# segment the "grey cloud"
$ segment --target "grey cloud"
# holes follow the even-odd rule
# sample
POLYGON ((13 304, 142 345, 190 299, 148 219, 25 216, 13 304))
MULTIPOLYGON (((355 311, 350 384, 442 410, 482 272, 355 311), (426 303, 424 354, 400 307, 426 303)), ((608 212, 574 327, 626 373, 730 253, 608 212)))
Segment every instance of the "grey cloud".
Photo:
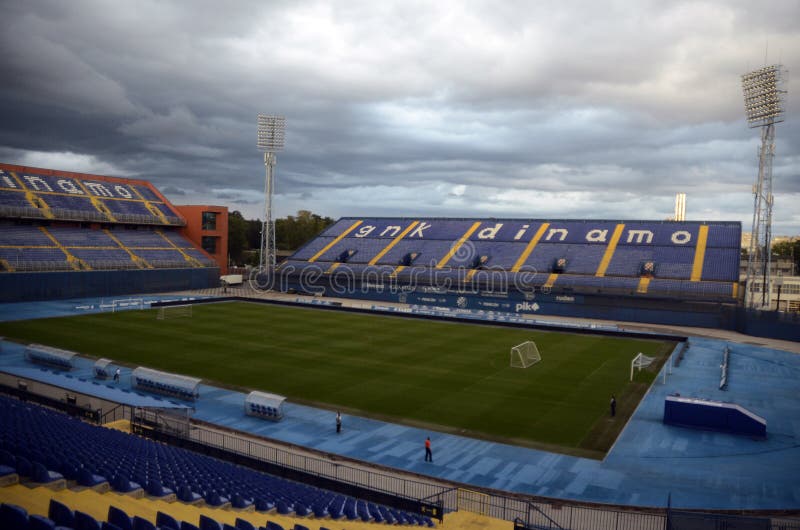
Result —
POLYGON ((165 186, 160 189, 164 194, 175 196, 185 196, 187 191, 180 189, 173 186, 165 186))
MULTIPOLYGON (((218 2, 109 4, 89 1, 0 4, 0 66, 7 79, 0 87, 0 157, 52 160, 35 153, 76 153, 129 176, 149 179, 170 196, 189 189, 193 202, 205 197, 250 206, 241 210, 256 217, 264 180, 264 164, 255 145, 255 115, 263 111, 287 116, 286 150, 278 154, 276 207, 282 215, 304 207, 325 215, 539 215, 591 217, 669 215, 676 191, 689 194, 689 213, 749 221, 759 133, 744 124, 738 76, 763 61, 764 34, 790 71, 800 71, 800 5, 791 1, 738 2, 645 2, 609 4, 548 2, 442 2, 419 6, 401 2, 239 2, 222 7, 218 2), (513 189, 528 199, 514 202, 502 192, 513 189), (452 193, 455 186, 464 186, 464 195, 452 193)), ((800 125, 790 119, 778 126, 775 164, 776 222, 800 233, 800 223, 781 196, 800 193, 800 125)), ((790 77, 787 116, 800 113, 800 84, 790 77)))

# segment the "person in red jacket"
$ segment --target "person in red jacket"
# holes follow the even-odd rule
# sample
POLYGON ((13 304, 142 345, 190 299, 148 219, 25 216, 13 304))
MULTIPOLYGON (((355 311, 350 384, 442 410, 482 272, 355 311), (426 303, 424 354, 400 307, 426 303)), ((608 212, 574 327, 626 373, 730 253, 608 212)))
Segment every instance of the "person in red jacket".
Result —
POLYGON ((430 437, 427 437, 426 441, 425 442, 425 459, 426 463, 428 461, 433 462, 432 458, 431 443, 430 437))

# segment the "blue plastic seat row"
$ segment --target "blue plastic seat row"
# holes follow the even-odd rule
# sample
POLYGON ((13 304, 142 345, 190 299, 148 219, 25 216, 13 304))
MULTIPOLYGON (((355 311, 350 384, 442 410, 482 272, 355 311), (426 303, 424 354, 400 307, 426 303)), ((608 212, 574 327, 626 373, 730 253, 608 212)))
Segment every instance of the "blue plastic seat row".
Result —
POLYGON ((165 383, 158 381, 154 381, 136 376, 135 381, 136 386, 145 388, 154 391, 175 396, 187 400, 193 400, 197 398, 197 395, 193 392, 182 387, 165 383))
POLYGON ((144 488, 150 495, 158 497, 174 493, 183 502, 195 502, 201 499, 212 505, 223 505, 228 503, 237 508, 255 507, 257 511, 266 512, 273 510, 305 516, 357 519, 414 524, 434 525, 431 520, 363 502, 325 490, 262 473, 180 448, 159 443, 115 430, 94 426, 52 410, 0 396, 0 464, 17 469, 22 465, 24 476, 32 476, 35 461, 41 465, 37 471, 55 471, 66 478, 88 486, 107 481, 115 491, 126 492, 144 488))
POLYGON ((251 413, 253 413, 269 417, 280 417, 281 415, 279 410, 275 407, 270 406, 266 406, 255 403, 249 403, 251 413))
POLYGON ((29 357, 32 362, 45 364, 68 370, 72 369, 72 365, 70 361, 56 356, 49 355, 45 352, 29 351, 29 357))

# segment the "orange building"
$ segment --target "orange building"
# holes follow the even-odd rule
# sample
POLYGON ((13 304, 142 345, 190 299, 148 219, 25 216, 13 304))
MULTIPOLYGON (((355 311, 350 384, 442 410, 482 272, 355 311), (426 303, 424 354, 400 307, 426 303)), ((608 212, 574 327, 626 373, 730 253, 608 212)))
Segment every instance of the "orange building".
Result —
POLYGON ((182 230, 183 235, 200 246, 219 266, 221 275, 226 275, 228 271, 228 208, 223 206, 199 205, 173 205, 186 221, 186 225, 182 230))

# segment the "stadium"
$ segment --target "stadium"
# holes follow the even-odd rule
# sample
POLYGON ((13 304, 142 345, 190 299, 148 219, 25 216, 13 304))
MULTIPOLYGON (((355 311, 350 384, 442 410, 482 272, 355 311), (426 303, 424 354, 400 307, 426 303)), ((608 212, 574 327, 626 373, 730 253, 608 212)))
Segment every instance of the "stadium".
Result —
POLYGON ((759 528, 792 528, 797 504, 797 374, 800 367, 792 322, 773 322, 742 307, 739 280, 741 224, 733 222, 343 217, 265 274, 256 270, 240 283, 219 287, 226 270, 209 252, 208 235, 227 224, 225 209, 173 205, 150 182, 3 164, 0 168, 2 296, 2 451, 4 527, 190 528, 364 528, 387 523, 458 528, 480 523, 495 528, 707 528, 723 523, 759 528), (421 458, 424 439, 433 439, 433 463, 421 458), (341 433, 333 429, 336 412, 343 415, 341 433))
POLYGON ((800 248, 798 204, 798 128, 790 122, 776 129, 797 107, 786 73, 800 60, 800 5, 778 0, 754 7, 713 0, 701 3, 266 2, 106 3, 79 0, 1 5, 0 128, 0 530, 373 530, 389 526, 471 530, 800 530, 800 248), (768 34, 763 66, 743 65, 760 51, 768 34), (784 63, 769 66, 771 48, 784 63))

